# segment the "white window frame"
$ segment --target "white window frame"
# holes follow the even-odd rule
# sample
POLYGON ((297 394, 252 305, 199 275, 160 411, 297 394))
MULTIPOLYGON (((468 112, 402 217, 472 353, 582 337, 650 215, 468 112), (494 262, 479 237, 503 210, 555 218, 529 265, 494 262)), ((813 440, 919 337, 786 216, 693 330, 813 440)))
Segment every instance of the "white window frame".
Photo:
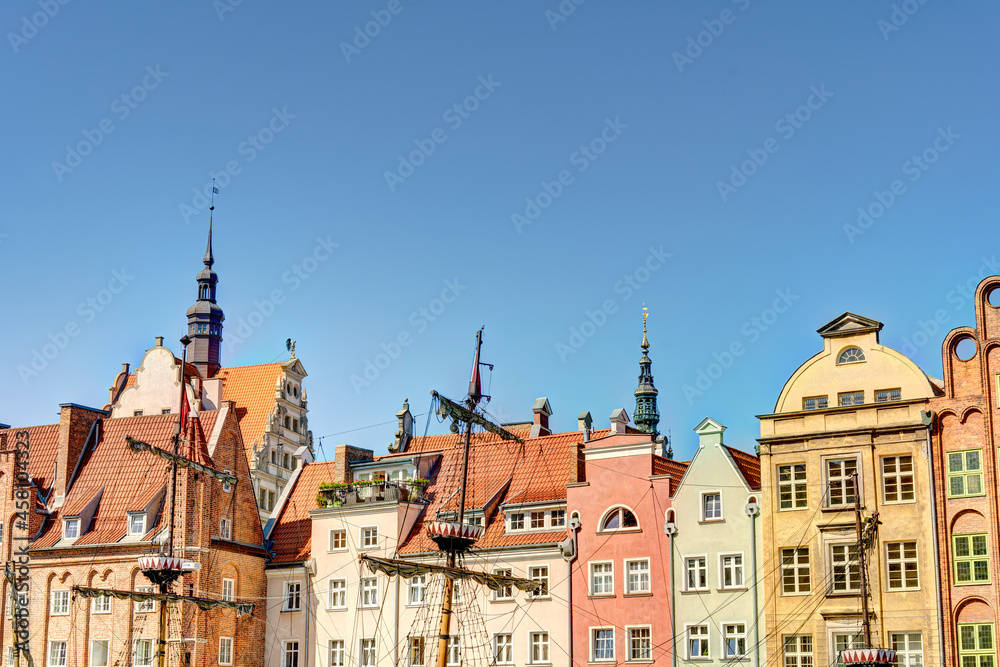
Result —
POLYGON ((548 665, 552 664, 551 657, 551 640, 550 633, 546 630, 533 630, 528 632, 528 647, 527 664, 531 664, 548 665), (536 660, 534 657, 536 650, 536 645, 540 653, 545 655, 536 660))
POLYGON ((682 557, 684 582, 684 591, 707 591, 710 589, 708 569, 708 554, 691 554, 682 557), (700 559, 704 564, 704 586, 696 585, 692 587, 689 575, 690 570, 689 565, 689 561, 700 559))
POLYGON ((856 595, 861 593, 860 585, 861 581, 860 560, 855 549, 854 558, 850 558, 852 549, 857 545, 853 542, 838 542, 827 544, 827 550, 829 583, 828 588, 828 594, 835 595, 856 595), (836 583, 834 570, 838 567, 844 568, 844 589, 835 589, 836 583), (843 550, 847 560, 835 561, 834 550, 843 550), (852 587, 852 565, 857 571, 857 587, 852 587))
POLYGON ((641 524, 639 521, 638 514, 631 507, 621 504, 617 504, 608 508, 601 516, 598 522, 596 532, 603 533, 641 532, 641 524), (613 513, 621 514, 619 520, 621 525, 617 528, 604 528, 605 524, 613 513), (628 511, 632 516, 636 522, 635 526, 624 527, 624 511, 628 511))
POLYGON ((747 639, 747 630, 748 624, 744 621, 724 621, 720 624, 722 639, 722 650, 721 655, 724 660, 731 661, 745 660, 749 657, 747 639), (736 639, 738 644, 739 640, 743 639, 743 652, 730 652, 729 639, 736 639), (737 632, 729 633, 729 627, 743 626, 742 632, 737 632))
POLYGON ((546 514, 547 514, 545 510, 531 510, 527 512, 529 521, 528 525, 530 530, 545 530, 547 522, 546 514))
POLYGON ((591 626, 588 633, 589 643, 589 662, 594 663, 616 663, 616 643, 615 630, 614 626, 591 626), (611 656, 598 658, 597 653, 597 633, 604 633, 610 631, 610 648, 611 656))
POLYGON ((724 512, 723 495, 721 490, 708 490, 700 492, 700 522, 719 522, 724 521, 724 512), (718 516, 709 516, 708 513, 709 508, 707 504, 709 498, 718 496, 718 516))
POLYGON ((526 517, 527 513, 522 511, 512 512, 507 514, 508 524, 508 532, 519 532, 527 530, 526 517))
POLYGON ((146 531, 146 516, 145 512, 136 512, 128 514, 128 536, 132 536, 132 537, 145 535, 146 531), (137 519, 141 519, 141 525, 138 531, 134 529, 134 521, 137 519))
POLYGON ((808 656, 808 664, 815 665, 814 656, 816 646, 812 634, 793 634, 791 635, 783 635, 781 643, 781 654, 785 667, 805 667, 801 659, 808 656), (808 639, 809 648, 809 652, 802 652, 802 639, 808 639), (787 651, 789 639, 794 640, 795 650, 791 652, 787 651), (793 658, 794 662, 788 662, 789 658, 793 658))
POLYGON ((219 636, 218 665, 233 665, 233 637, 229 636, 219 636), (228 643, 228 659, 224 661, 223 646, 228 643))
MULTIPOLYGON (((134 604, 134 613, 150 613, 155 611, 156 600, 148 600, 146 601, 136 601, 134 604)), ((136 586, 135 588, 136 592, 145 593, 149 593, 153 592, 153 586, 136 586)))
POLYGON ((328 663, 329 667, 346 667, 346 643, 344 639, 337 638, 328 640, 328 663), (339 643, 339 647, 334 645, 339 643))
POLYGON ((610 560, 605 561, 592 561, 588 563, 589 579, 589 595, 592 597, 615 597, 614 574, 614 561, 610 560), (597 568, 601 568, 600 576, 608 586, 601 586, 609 590, 597 591, 597 568))
POLYGON ((231 602, 235 600, 235 578, 222 578, 221 595, 222 600, 231 602))
POLYGON ((92 667, 108 667, 111 657, 111 650, 110 652, 111 643, 110 639, 90 639, 90 649, 88 657, 88 664, 92 667), (100 642, 105 645, 105 660, 103 664, 94 662, 95 653, 94 649, 94 645, 100 642))
POLYGON ((815 558, 814 550, 806 545, 794 547, 782 547, 778 548, 779 566, 779 584, 782 596, 793 596, 810 595, 813 590, 813 582, 812 571, 815 558), (784 586, 785 570, 794 570, 795 591, 786 592, 784 586), (800 582, 800 572, 804 568, 808 577, 808 590, 802 590, 800 582), (783 553, 786 549, 791 551, 794 559, 789 564, 785 563, 783 553), (807 562, 799 563, 799 551, 805 551, 807 562))
POLYGON ((282 612, 296 612, 301 611, 302 585, 301 580, 283 581, 282 612))
POLYGON ((377 664, 377 644, 375 638, 363 638, 359 639, 358 667, 375 667, 377 664), (367 662, 366 658, 369 651, 371 655, 371 660, 367 662))
POLYGON ((152 667, 154 659, 154 640, 151 638, 138 638, 133 641, 132 650, 133 660, 135 667, 152 667), (139 653, 139 649, 140 643, 144 643, 147 649, 146 653, 145 660, 141 661, 141 657, 139 653))
POLYGON ((917 490, 916 485, 916 463, 915 458, 912 454, 903 453, 882 456, 880 460, 880 470, 884 504, 912 504, 916 503, 917 490), (886 495, 888 487, 887 480, 892 477, 895 481, 897 499, 889 500, 886 495), (903 479, 909 476, 910 494, 914 497, 907 499, 903 499, 903 479), (910 458, 911 470, 907 473, 900 471, 900 458, 910 458), (888 460, 895 460, 895 472, 887 472, 885 467, 888 460))
POLYGON ((75 517, 73 518, 67 518, 63 520, 63 539, 68 540, 75 540, 79 538, 80 534, 80 529, 81 523, 80 518, 75 517), (71 525, 73 528, 72 532, 70 529, 71 525), (73 534, 69 535, 71 531, 73 534))
POLYGON ((548 564, 541 564, 539 565, 530 565, 527 567, 528 579, 535 581, 544 582, 544 592, 536 595, 533 591, 527 594, 528 600, 547 599, 551 597, 551 579, 550 581, 551 573, 548 564), (544 575, 535 576, 534 570, 544 568, 544 575))
MULTIPOLYGON (((719 572, 718 574, 720 590, 745 590, 747 587, 747 583, 744 552, 725 552, 719 554, 719 572), (738 570, 741 581, 741 584, 725 585, 725 578, 727 567, 725 563, 725 558, 739 557, 740 561, 738 566, 738 570)), ((732 572, 736 572, 735 566, 732 572)))
POLYGON ((625 595, 643 595, 651 593, 651 563, 649 558, 630 558, 623 561, 623 571, 625 595), (633 563, 645 563, 645 575, 646 583, 645 588, 641 588, 633 589, 633 583, 630 574, 629 566, 633 563))
POLYGON ((48 650, 47 654, 46 667, 66 667, 68 663, 68 642, 65 640, 51 640, 48 644, 48 650), (54 651, 56 647, 61 645, 62 651, 57 661, 54 651))
POLYGON ((360 527, 359 538, 359 549, 378 549, 379 530, 377 525, 372 525, 370 526, 364 526, 360 527))
POLYGON ((824 497, 823 508, 844 510, 853 508, 855 502, 853 498, 848 501, 848 496, 853 494, 853 487, 851 475, 834 478, 842 481, 844 485, 843 492, 843 501, 835 504, 833 500, 833 493, 831 485, 830 464, 840 462, 845 464, 853 460, 859 475, 859 485, 858 492, 860 501, 863 506, 864 500, 863 486, 860 482, 863 471, 860 454, 852 454, 834 455, 822 458, 822 469, 824 497))
POLYGON ((377 575, 370 577, 362 577, 360 581, 359 590, 359 608, 366 609, 378 608, 379 588, 377 575), (372 593, 372 599, 366 604, 365 597, 366 593, 372 593))
POLYGON ((566 509, 554 509, 549 511, 549 525, 553 528, 566 527, 566 509))
POLYGON ((426 654, 427 646, 426 638, 421 636, 409 636, 407 643, 407 649, 406 664, 409 667, 423 667, 426 665, 427 653, 426 654), (418 662, 413 660, 414 650, 419 645, 420 661, 418 662))
POLYGON ((778 495, 776 505, 778 511, 785 512, 808 509, 809 502, 808 485, 809 472, 807 463, 801 462, 783 463, 776 466, 775 473, 777 483, 778 495), (791 507, 781 507, 781 493, 786 487, 789 491, 791 507), (798 506, 798 491, 801 486, 805 491, 805 504, 798 506), (788 468, 789 480, 781 481, 782 468, 788 468), (802 479, 798 478, 797 466, 802 466, 802 479))
POLYGON ((710 645, 710 628, 708 624, 685 624, 685 654, 688 661, 710 661, 712 657, 710 645), (693 641, 701 642, 698 646, 704 646, 707 655, 692 656, 693 641), (692 636, 692 628, 704 629, 704 633, 699 632, 696 638, 692 636))
POLYGON ((101 595, 93 597, 92 601, 91 614, 109 614, 112 610, 111 595, 101 595))
POLYGON ((900 667, 916 667, 924 664, 923 654, 924 644, 922 632, 895 632, 889 633, 889 646, 897 651, 897 660, 896 664, 900 667), (920 643, 919 649, 912 648, 910 642, 915 634, 920 643), (898 644, 896 638, 902 638, 902 644, 898 644))
POLYGON ((625 626, 625 638, 626 642, 625 649, 625 662, 638 663, 645 663, 653 661, 652 653, 653 649, 651 625, 635 625, 625 626), (634 652, 635 647, 633 643, 636 639, 633 635, 633 631, 648 631, 647 639, 649 643, 646 652, 648 657, 635 657, 634 652))
POLYGON ((301 642, 297 639, 282 640, 281 667, 299 667, 301 652, 301 642), (294 661, 290 658, 294 657, 294 661))
POLYGON ((426 602, 426 596, 428 584, 426 574, 415 575, 408 580, 407 585, 407 593, 406 606, 423 606, 426 602), (415 600, 415 593, 417 598, 415 600))
POLYGON ((330 529, 328 541, 328 552, 332 553, 333 552, 347 551, 348 548, 347 543, 347 533, 346 529, 330 529), (342 546, 335 546, 335 537, 339 537, 342 546))
POLYGON ((505 633, 494 633, 491 643, 493 651, 494 664, 501 665, 509 665, 514 664, 513 651, 513 634, 509 632, 505 633), (500 638, 505 638, 505 642, 501 645, 500 638), (503 659, 501 659, 501 652, 503 652, 503 659))
MULTIPOLYGON (((513 600, 514 596, 513 585, 508 586, 502 586, 498 589, 492 592, 492 601, 506 601, 513 600)), ((503 576, 512 576, 512 568, 494 568, 492 571, 493 574, 503 576)))
POLYGON ((462 664, 462 654, 461 635, 452 634, 449 638, 447 645, 446 665, 457 667, 462 664))
POLYGON ((886 590, 891 592, 920 590, 919 559, 920 551, 917 539, 907 540, 889 541, 885 542, 886 584, 886 590), (898 587, 893 587, 891 583, 890 569, 893 564, 898 564, 900 567, 900 579, 903 585, 898 587), (917 578, 917 582, 915 586, 909 586, 906 582, 906 570, 908 564, 912 564, 917 578), (914 546, 915 555, 911 558, 905 555, 905 545, 911 542, 914 546), (893 545, 899 545, 900 550, 898 559, 892 559, 890 555, 890 547, 893 545))
POLYGON ((329 579, 328 584, 327 609, 332 610, 347 610, 347 579, 329 579), (340 605, 335 603, 338 597, 341 601, 340 605), (335 586, 335 584, 340 584, 340 586, 335 586))
POLYGON ((58 616, 69 615, 70 597, 70 593, 69 589, 52 589, 50 598, 51 602, 50 611, 50 616, 58 616))
POLYGON ((229 518, 224 517, 220 519, 219 530, 219 534, 222 539, 231 540, 232 538, 232 524, 229 518))
POLYGON ((840 651, 855 648, 862 648, 864 645, 863 630, 858 627, 848 627, 832 627, 828 632, 828 643, 830 655, 830 665, 834 665, 840 667, 845 667, 845 663, 840 659, 840 651), (838 638, 847 638, 845 649, 838 649, 837 644, 838 638))

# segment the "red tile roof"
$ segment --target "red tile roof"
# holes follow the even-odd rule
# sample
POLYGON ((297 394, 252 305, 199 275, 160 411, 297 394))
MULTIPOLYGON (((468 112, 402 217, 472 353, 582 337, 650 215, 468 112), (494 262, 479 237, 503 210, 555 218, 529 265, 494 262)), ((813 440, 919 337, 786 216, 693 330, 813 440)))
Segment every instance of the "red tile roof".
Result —
MULTIPOLYGON (((409 439, 404 455, 433 451, 438 451, 454 447, 461 441, 462 434, 450 434, 418 436, 409 439)), ((486 432, 472 433, 472 444, 487 443, 500 443, 509 442, 492 433, 486 432)), ((518 423, 504 426, 505 430, 514 435, 523 438, 527 438, 530 432, 531 424, 518 423)))
POLYGON ((28 431, 29 449, 29 472, 34 483, 43 497, 48 494, 53 480, 54 469, 58 451, 59 424, 7 429, 0 432, 8 434, 6 446, 7 450, 14 450, 16 441, 14 436, 15 432, 28 431))
POLYGON ((309 558, 311 550, 311 525, 308 511, 317 508, 316 497, 320 483, 332 481, 334 473, 334 462, 313 462, 305 465, 301 470, 290 494, 278 517, 271 536, 276 554, 272 562, 279 563, 301 562, 309 558))
POLYGON ((653 456, 653 475, 674 475, 673 485, 673 489, 679 483, 691 461, 676 461, 659 456, 653 456))
POLYGON ((251 459, 254 444, 260 443, 267 426, 267 421, 275 403, 275 387, 282 370, 282 363, 276 363, 221 368, 215 377, 223 379, 222 400, 234 400, 247 458, 251 459))
POLYGON ((723 445, 732 458, 737 467, 751 489, 760 491, 761 487, 760 460, 759 457, 729 446, 723 445))

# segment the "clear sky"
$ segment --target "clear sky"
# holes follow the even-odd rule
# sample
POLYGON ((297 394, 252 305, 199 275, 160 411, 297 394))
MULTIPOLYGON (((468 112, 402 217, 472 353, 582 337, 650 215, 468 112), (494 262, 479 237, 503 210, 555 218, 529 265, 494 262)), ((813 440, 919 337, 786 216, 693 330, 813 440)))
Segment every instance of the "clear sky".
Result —
POLYGON ((61 402, 102 406, 122 361, 137 365, 157 334, 178 348, 204 250, 212 175, 216 174, 215 251, 219 300, 226 313, 224 365, 245 365, 286 358, 285 339, 293 337, 307 372, 311 428, 328 456, 340 441, 384 451, 396 428, 389 422, 408 396, 413 413, 426 413, 432 388, 458 399, 466 392, 476 329, 486 325, 483 359, 493 364, 489 410, 503 420, 527 420, 536 397, 550 398, 555 429, 575 429, 577 413, 590 409, 601 428, 617 406, 633 414, 644 301, 663 431, 671 430, 679 459, 691 455, 696 423, 708 415, 728 425, 727 443, 752 450, 760 413, 769 413, 786 378, 823 345, 815 330, 847 310, 883 321, 882 342, 906 352, 931 375, 938 375, 944 330, 974 322, 968 292, 982 275, 998 273, 996 193, 1000 5, 984 1, 921 0, 832 3, 736 1, 435 3, 424 0, 272 3, 250 0, 114 3, 11 0, 0 7, 4 154, 0 184, 0 277, 7 314, 1 356, 0 423, 53 423, 61 402))

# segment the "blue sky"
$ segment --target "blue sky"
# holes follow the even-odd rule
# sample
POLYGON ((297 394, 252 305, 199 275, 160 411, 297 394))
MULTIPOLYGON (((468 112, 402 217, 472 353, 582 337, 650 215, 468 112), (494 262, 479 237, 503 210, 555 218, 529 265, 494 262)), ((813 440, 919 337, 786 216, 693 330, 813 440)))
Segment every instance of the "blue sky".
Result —
POLYGON ((649 335, 663 431, 672 431, 678 458, 690 456, 697 422, 710 415, 728 426, 727 443, 750 449, 784 382, 799 364, 822 347, 814 330, 847 310, 881 320, 882 342, 908 353, 931 375, 940 374, 944 330, 974 322, 966 286, 1000 270, 996 257, 997 105, 998 5, 986 2, 765 3, 759 0, 670 3, 574 1, 440 4, 409 0, 348 3, 260 2, 94 3, 16 0, 1 8, 5 154, 0 181, 0 276, 9 317, 1 353, 0 423, 52 423, 62 401, 102 406, 122 361, 136 365, 157 334, 175 342, 183 333, 205 242, 209 214, 201 195, 216 174, 215 248, 227 342, 224 365, 243 365, 285 358, 284 341, 291 337, 309 374, 310 425, 328 455, 339 441, 384 450, 395 430, 390 421, 406 396, 414 413, 426 412, 432 388, 459 399, 466 391, 476 329, 486 325, 483 359, 493 364, 490 411, 504 420, 530 419, 533 399, 548 396, 558 429, 575 429, 577 413, 590 409, 600 427, 617 406, 633 411, 643 302, 650 308, 649 335))

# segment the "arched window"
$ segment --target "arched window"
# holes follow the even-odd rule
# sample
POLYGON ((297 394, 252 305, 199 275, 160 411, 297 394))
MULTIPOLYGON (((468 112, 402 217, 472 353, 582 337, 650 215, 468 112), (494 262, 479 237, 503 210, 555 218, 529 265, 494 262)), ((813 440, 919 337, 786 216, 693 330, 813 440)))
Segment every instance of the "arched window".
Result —
POLYGON ((610 509, 605 514, 600 523, 599 532, 623 530, 624 529, 635 529, 639 527, 638 522, 633 512, 629 509, 623 506, 619 506, 610 509))
POLYGON ((864 353, 861 349, 855 346, 851 346, 842 350, 837 360, 837 364, 859 363, 866 361, 864 353))

